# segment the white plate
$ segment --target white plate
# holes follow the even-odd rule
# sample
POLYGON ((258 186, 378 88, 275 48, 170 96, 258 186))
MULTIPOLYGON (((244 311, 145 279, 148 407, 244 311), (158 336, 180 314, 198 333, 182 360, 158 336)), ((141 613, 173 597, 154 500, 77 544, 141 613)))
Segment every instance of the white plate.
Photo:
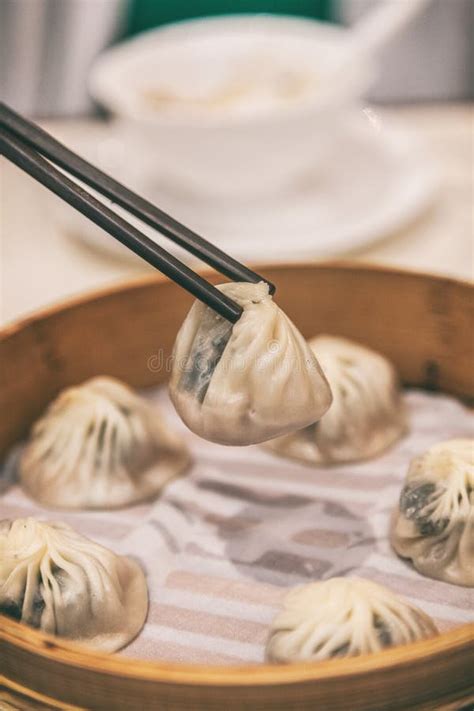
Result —
MULTIPOLYGON (((416 140, 409 133, 381 126, 361 112, 350 117, 341 129, 335 150, 325 170, 314 176, 309 176, 291 191, 253 200, 207 199, 171 186, 164 175, 151 184, 144 173, 143 165, 127 147, 116 129, 102 127, 68 136, 64 133, 62 138, 80 153, 89 157, 120 180, 152 200, 162 209, 238 258, 249 262, 312 259, 339 255, 361 248, 394 232, 416 218, 429 205, 435 194, 438 183, 435 169, 416 140)), ((128 251, 72 209, 60 204, 57 214, 64 231, 98 248, 127 257, 128 251)), ((166 239, 144 226, 144 231, 172 251, 179 251, 166 239)))

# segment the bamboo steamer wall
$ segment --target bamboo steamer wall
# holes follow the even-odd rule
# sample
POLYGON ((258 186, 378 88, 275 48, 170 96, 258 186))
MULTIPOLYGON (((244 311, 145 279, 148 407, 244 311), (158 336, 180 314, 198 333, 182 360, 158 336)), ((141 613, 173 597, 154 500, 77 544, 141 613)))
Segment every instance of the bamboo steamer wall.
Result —
MULTIPOLYGON (((0 709, 16 708, 107 709, 257 709, 341 709, 360 710, 456 708, 474 696, 472 673, 474 666, 474 625, 467 625, 425 641, 370 656, 311 664, 225 668, 153 663, 88 653, 83 648, 49 637, 2 617, 0 621, 0 709)), ((331 264, 316 266, 299 265, 258 268, 261 273, 277 285, 277 301, 307 337, 324 332, 354 338, 382 352, 395 362, 405 384, 442 390, 470 401, 474 398, 473 370, 474 354, 472 286, 454 280, 347 264, 331 264)), ((0 451, 4 453, 11 444, 26 433, 30 425, 59 390, 97 374, 110 374, 140 387, 165 381, 167 373, 157 359, 169 356, 176 333, 192 299, 177 286, 158 276, 85 297, 46 311, 5 329, 0 335, 0 451)))

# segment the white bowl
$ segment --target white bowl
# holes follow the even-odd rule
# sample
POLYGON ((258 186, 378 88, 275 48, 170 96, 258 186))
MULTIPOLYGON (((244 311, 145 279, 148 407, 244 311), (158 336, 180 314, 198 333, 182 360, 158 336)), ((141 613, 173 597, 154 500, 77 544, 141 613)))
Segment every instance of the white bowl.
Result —
POLYGON ((122 122, 132 149, 137 150, 143 159, 143 169, 152 179, 155 172, 186 189, 213 195, 239 195, 274 192, 284 188, 300 178, 328 155, 338 118, 367 87, 372 77, 371 63, 355 46, 348 31, 311 20, 267 15, 237 15, 182 22, 154 30, 105 52, 93 67, 89 84, 92 96, 122 122))

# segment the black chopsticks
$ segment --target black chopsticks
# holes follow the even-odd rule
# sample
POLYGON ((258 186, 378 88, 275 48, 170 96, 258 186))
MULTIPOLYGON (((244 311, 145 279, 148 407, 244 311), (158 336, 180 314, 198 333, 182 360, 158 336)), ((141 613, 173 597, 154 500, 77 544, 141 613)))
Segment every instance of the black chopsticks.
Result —
MULTIPOLYGON (((71 151, 47 133, 0 102, 0 153, 110 234, 127 247, 231 322, 237 322, 242 312, 241 307, 97 199, 55 167, 53 163, 122 207, 231 279, 255 283, 266 280, 231 257, 159 209, 71 151)), ((270 292, 274 293, 275 287, 269 283, 270 292)))

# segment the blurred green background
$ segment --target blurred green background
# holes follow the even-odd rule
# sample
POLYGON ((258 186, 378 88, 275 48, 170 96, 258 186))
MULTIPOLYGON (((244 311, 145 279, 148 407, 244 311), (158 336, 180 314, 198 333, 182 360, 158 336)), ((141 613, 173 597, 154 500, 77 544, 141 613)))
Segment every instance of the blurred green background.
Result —
POLYGON ((209 15, 244 13, 271 13, 297 15, 325 20, 331 20, 331 10, 334 0, 191 0, 133 0, 131 4, 129 20, 127 24, 127 35, 132 35, 168 22, 209 15))

